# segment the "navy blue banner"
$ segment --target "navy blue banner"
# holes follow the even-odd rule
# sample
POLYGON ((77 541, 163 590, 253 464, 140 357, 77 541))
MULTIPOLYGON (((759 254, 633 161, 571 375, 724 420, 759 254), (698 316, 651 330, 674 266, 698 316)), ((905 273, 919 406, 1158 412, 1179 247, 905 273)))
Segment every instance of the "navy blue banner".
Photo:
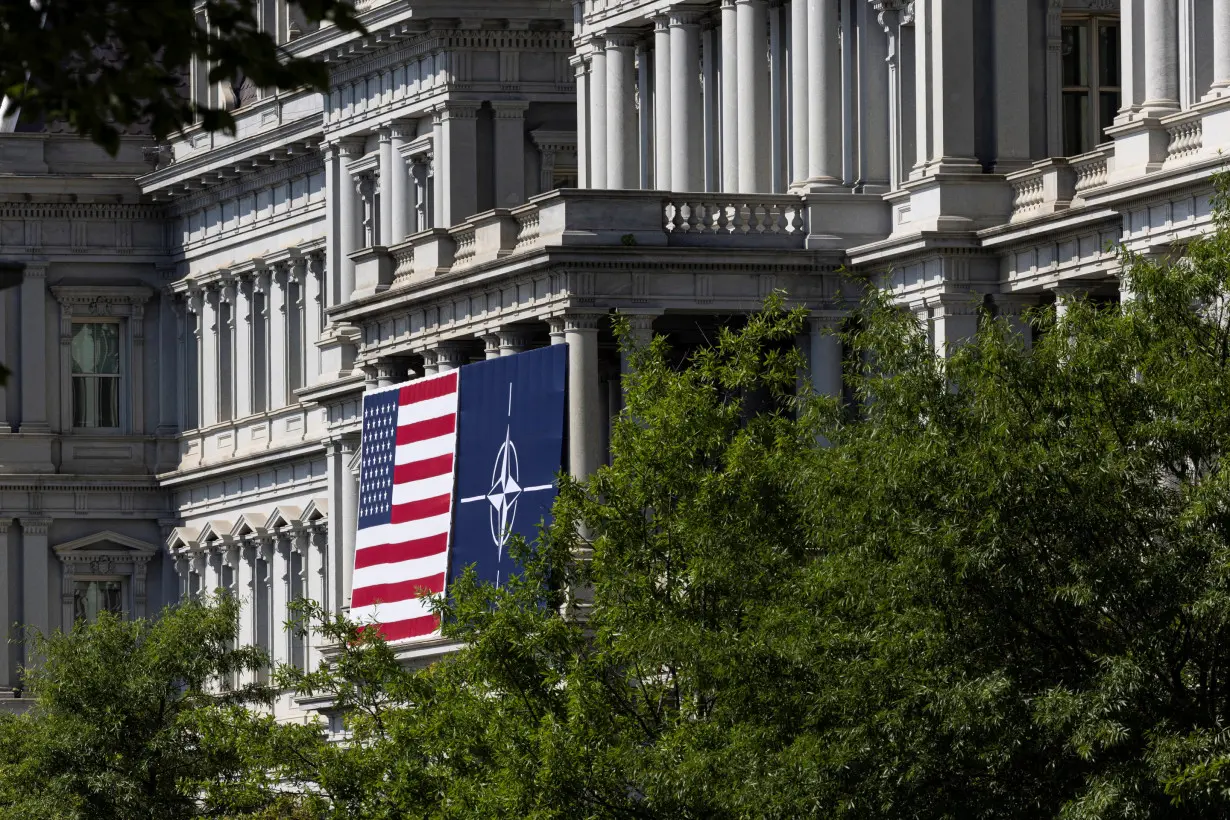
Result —
POLYGON ((561 470, 564 442, 567 345, 554 345, 461 367, 456 475, 457 483, 450 581, 474 563, 479 579, 500 586, 516 568, 508 552, 509 538, 516 533, 533 543, 540 521, 549 521, 551 506, 557 494, 554 477, 561 470))

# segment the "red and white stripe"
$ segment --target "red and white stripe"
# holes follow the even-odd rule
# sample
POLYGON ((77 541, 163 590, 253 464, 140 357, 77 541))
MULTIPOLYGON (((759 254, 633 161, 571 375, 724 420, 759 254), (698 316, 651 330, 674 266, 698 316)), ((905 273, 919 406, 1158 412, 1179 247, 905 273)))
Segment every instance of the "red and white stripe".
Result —
POLYGON ((451 372, 401 386, 396 432, 391 523, 358 530, 357 534, 351 617, 360 623, 377 621, 386 639, 392 641, 429 635, 439 628, 438 618, 430 612, 427 602, 418 596, 419 591, 442 592, 445 584, 451 530, 458 406, 458 372, 451 372))

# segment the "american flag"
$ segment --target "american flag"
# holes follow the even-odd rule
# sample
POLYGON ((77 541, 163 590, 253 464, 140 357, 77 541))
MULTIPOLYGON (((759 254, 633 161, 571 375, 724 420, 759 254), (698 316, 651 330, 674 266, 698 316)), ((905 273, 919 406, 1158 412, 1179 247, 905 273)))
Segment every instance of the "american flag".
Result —
POLYGON ((444 591, 451 529, 458 405, 458 373, 453 372, 365 395, 362 440, 362 459, 351 617, 361 623, 378 622, 387 641, 426 636, 438 630, 438 620, 418 594, 425 590, 435 594, 444 591))

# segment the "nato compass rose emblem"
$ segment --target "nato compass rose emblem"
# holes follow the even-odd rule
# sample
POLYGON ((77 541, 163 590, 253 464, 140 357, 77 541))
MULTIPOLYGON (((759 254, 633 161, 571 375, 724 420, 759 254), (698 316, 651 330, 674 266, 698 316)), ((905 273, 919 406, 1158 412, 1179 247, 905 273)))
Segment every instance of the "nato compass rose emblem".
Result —
POLYGON ((488 502, 490 529, 493 544, 497 551, 497 562, 503 562, 503 551, 513 532, 518 501, 522 494, 544 491, 553 489, 553 484, 538 485, 525 487, 521 485, 519 463, 516 446, 511 437, 512 384, 509 383, 508 419, 504 440, 496 452, 492 472, 491 487, 486 495, 460 499, 461 503, 488 502))

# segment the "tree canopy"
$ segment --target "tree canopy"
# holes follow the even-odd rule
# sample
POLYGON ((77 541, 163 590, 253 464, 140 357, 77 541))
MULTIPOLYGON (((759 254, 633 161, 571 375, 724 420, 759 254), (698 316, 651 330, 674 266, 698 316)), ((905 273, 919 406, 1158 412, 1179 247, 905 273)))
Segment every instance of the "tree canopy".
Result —
MULTIPOLYGON (((914 318, 872 291, 845 331, 848 402, 795 391, 803 361, 794 344, 805 316, 778 301, 680 363, 663 338, 634 353, 624 409, 612 433, 612 463, 581 483, 563 477, 552 523, 536 543, 514 545, 525 570, 498 591, 467 576, 436 604, 457 650, 422 668, 404 666, 377 634, 304 602, 299 627, 319 629, 336 650, 320 670, 281 669, 279 685, 328 701, 346 726, 340 742, 316 726, 282 726, 200 697, 200 719, 216 726, 196 776, 172 782, 220 816, 503 818, 1126 818, 1219 816, 1230 808, 1226 725, 1230 715, 1230 494, 1222 462, 1230 446, 1230 227, 1220 198, 1217 232, 1168 259, 1124 258, 1128 299, 1037 310, 1032 346, 988 312, 976 336, 941 360, 914 318), (242 759, 219 754, 227 741, 242 745, 242 759)), ((43 687, 37 712, 0 725, 0 799, 36 794, 46 817, 77 817, 81 787, 148 762, 165 731, 138 733, 122 747, 89 740, 134 698, 115 670, 95 660, 46 667, 75 680, 43 687), (77 777, 73 750, 98 748, 115 761, 97 781, 77 777), (117 701, 106 709, 82 709, 104 686, 117 701), (61 688, 96 694, 62 702, 61 688)), ((108 622, 47 644, 75 640, 74 658, 131 657, 121 636, 158 628, 108 622)))
MULTIPOLYGON (((286 89, 308 87, 327 91, 328 69, 320 61, 292 56, 271 34, 262 17, 273 4, 250 0, 17 0, 0 4, 0 91, 31 120, 63 120, 76 131, 114 153, 123 130, 136 125, 160 140, 198 121, 209 131, 233 129, 234 121, 226 101, 194 100, 186 91, 192 63, 198 59, 208 66, 208 83, 239 83, 244 77, 257 88, 286 89)), ((295 0, 290 6, 305 24, 327 21, 345 31, 362 30, 349 0, 295 0)))

